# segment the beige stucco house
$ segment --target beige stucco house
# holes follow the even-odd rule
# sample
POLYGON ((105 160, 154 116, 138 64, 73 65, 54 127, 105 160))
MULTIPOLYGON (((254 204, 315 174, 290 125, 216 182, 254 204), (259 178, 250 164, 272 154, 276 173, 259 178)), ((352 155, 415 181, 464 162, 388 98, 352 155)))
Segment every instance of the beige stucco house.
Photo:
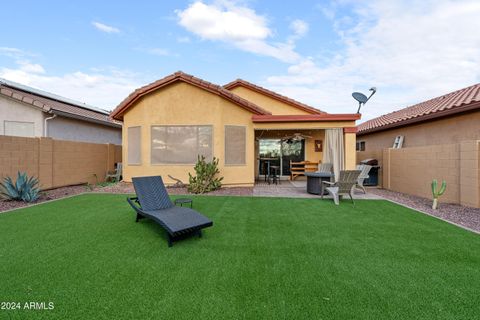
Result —
POLYGON ((112 112, 111 117, 123 123, 124 180, 130 181, 133 176, 162 175, 167 183, 172 183, 168 175, 188 181, 188 172, 192 172, 198 154, 202 154, 210 159, 214 157, 219 158, 220 173, 224 178, 224 186, 250 186, 254 184, 256 176, 261 173, 260 158, 265 157, 276 157, 282 176, 288 177, 290 160, 301 161, 321 162, 328 144, 324 141, 326 129, 336 133, 342 143, 337 151, 342 153, 340 167, 350 169, 355 167, 355 121, 360 118, 360 114, 330 114, 314 108, 243 80, 236 80, 224 86, 219 86, 179 71, 134 91, 112 112))
POLYGON ((425 197, 431 197, 430 183, 434 179, 447 180, 447 191, 441 199, 446 202, 459 203, 476 207, 480 207, 480 83, 399 110, 362 123, 358 126, 357 139, 357 157, 358 161, 369 158, 379 159, 380 171, 380 185, 388 189, 425 197), (401 145, 393 145, 398 136, 401 145))
POLYGON ((84 142, 121 144, 121 122, 110 120, 108 111, 97 108, 63 97, 4 79, 0 79, 0 135, 28 137, 49 137, 60 140, 79 141, 84 142))

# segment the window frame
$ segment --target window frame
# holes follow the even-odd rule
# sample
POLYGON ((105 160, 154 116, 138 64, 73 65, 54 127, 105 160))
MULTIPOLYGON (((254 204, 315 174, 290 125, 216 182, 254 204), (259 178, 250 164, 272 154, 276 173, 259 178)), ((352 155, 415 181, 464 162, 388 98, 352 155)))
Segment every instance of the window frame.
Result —
POLYGON ((229 167, 240 166, 246 166, 247 164, 247 126, 245 125, 224 125, 224 165, 229 167), (244 146, 245 144, 244 151, 244 163, 227 163, 227 142, 226 135, 227 127, 237 127, 244 128, 244 134, 245 132, 244 139, 244 146))
POLYGON ((4 120, 3 127, 3 135, 8 136, 26 137, 31 138, 36 136, 35 133, 35 122, 30 121, 26 121, 8 120, 4 120), (20 135, 15 135, 7 134, 7 123, 12 124, 31 124, 32 126, 32 135, 24 135, 18 136, 20 135))
POLYGON ((363 140, 359 140, 361 141, 356 141, 356 151, 358 152, 365 151, 366 149, 366 142, 363 140), (363 145, 363 149, 362 147, 363 145))
POLYGON ((127 165, 132 166, 138 166, 142 165, 142 126, 138 125, 139 126, 133 126, 127 127, 127 141, 128 145, 127 152, 127 165), (137 163, 131 163, 130 160, 129 154, 131 142, 130 144, 130 129, 134 129, 137 128, 139 129, 139 162, 137 163))
MULTIPOLYGON (((154 127, 163 127, 167 128, 172 127, 209 127, 211 132, 210 140, 211 154, 211 159, 206 158, 207 161, 212 161, 214 157, 214 126, 211 124, 167 124, 169 125, 161 124, 151 124, 150 127, 150 141, 149 139, 150 147, 150 165, 153 166, 190 166, 195 165, 197 161, 190 163, 176 163, 162 162, 154 163, 152 160, 153 151, 152 136, 152 132, 154 127)), ((197 151, 198 149, 198 139, 197 140, 197 151)), ((198 156, 198 152, 196 156, 198 156)), ((197 137, 198 138, 198 134, 197 137)))

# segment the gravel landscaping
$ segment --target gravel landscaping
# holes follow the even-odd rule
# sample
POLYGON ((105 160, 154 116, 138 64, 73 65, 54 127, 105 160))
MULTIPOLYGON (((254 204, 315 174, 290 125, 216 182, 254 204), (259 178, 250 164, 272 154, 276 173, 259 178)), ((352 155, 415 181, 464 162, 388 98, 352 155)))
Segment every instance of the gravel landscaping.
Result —
MULTIPOLYGON (((236 196, 249 196, 253 195, 253 187, 234 187, 230 188, 222 188, 208 193, 208 195, 236 196)), ((95 192, 116 193, 122 193, 131 194, 135 193, 132 183, 121 182, 119 183, 110 185, 103 187, 99 187, 94 190, 95 192)), ((167 187, 167 190, 170 195, 193 195, 188 192, 187 188, 167 187)))
MULTIPOLYGON (((40 198, 35 203, 27 203, 20 201, 0 200, 0 212, 2 212, 18 208, 41 203, 47 201, 58 199, 87 192, 111 193, 126 194, 131 194, 135 193, 131 183, 120 182, 115 184, 109 184, 105 186, 97 186, 92 189, 86 185, 69 186, 48 190, 41 192, 40 198)), ((236 187, 232 188, 224 188, 208 193, 208 195, 249 196, 253 195, 253 188, 249 187, 236 187)), ((172 195, 193 195, 188 192, 186 188, 181 188, 167 187, 168 193, 172 195)))
POLYGON ((86 192, 91 190, 85 185, 77 185, 75 186, 70 186, 64 187, 48 190, 41 192, 39 199, 33 203, 26 203, 22 201, 0 200, 0 212, 6 211, 18 208, 36 204, 52 200, 63 198, 74 195, 79 194, 86 192))
POLYGON ((368 192, 378 195, 384 198, 412 208, 430 215, 452 222, 456 224, 480 233, 480 208, 475 208, 463 206, 458 204, 446 203, 439 203, 438 209, 434 211, 431 207, 433 200, 392 191, 381 189, 369 188, 368 192))

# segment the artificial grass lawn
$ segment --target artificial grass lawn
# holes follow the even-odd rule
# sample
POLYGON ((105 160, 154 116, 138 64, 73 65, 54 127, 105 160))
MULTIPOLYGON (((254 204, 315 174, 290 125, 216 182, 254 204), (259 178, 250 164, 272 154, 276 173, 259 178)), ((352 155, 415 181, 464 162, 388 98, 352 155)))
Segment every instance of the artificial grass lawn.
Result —
POLYGON ((194 208, 208 216, 214 221, 214 226, 205 230, 203 239, 193 238, 176 243, 168 249, 163 230, 150 220, 134 223, 134 214, 122 195, 87 194, 36 206, 0 215, 0 302, 54 302, 54 310, 0 310, 0 318, 6 319, 324 319, 474 319, 480 314, 480 236, 387 201, 358 201, 355 208, 346 200, 337 207, 332 202, 313 199, 226 197, 194 197, 194 208))

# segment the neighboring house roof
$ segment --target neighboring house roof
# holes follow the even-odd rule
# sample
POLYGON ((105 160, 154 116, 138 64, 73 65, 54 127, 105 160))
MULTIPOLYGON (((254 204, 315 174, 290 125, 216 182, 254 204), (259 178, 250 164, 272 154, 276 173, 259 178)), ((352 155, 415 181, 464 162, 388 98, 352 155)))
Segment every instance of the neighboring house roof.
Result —
POLYGON ((255 114, 262 115, 267 115, 272 113, 243 98, 229 91, 221 86, 211 83, 179 71, 135 90, 113 110, 110 116, 114 119, 121 120, 125 111, 133 105, 138 100, 142 97, 158 89, 169 85, 175 82, 180 81, 190 84, 210 92, 230 101, 243 108, 255 114))
POLYGON ((319 114, 326 113, 322 111, 310 106, 275 92, 259 86, 249 82, 242 79, 237 79, 223 86, 226 89, 231 90, 237 87, 241 86, 271 98, 289 105, 298 109, 302 110, 311 114, 319 114))
POLYGON ((5 96, 10 98, 36 107, 47 113, 56 114, 66 117, 73 118, 115 127, 121 127, 121 122, 110 120, 108 111, 91 106, 66 98, 50 93, 13 82, 8 80, 0 79, 0 96, 5 96))
POLYGON ((358 135, 381 131, 410 124, 422 122, 447 116, 477 109, 480 110, 480 83, 475 85, 452 92, 426 101, 370 120, 363 123, 358 126, 358 135))

